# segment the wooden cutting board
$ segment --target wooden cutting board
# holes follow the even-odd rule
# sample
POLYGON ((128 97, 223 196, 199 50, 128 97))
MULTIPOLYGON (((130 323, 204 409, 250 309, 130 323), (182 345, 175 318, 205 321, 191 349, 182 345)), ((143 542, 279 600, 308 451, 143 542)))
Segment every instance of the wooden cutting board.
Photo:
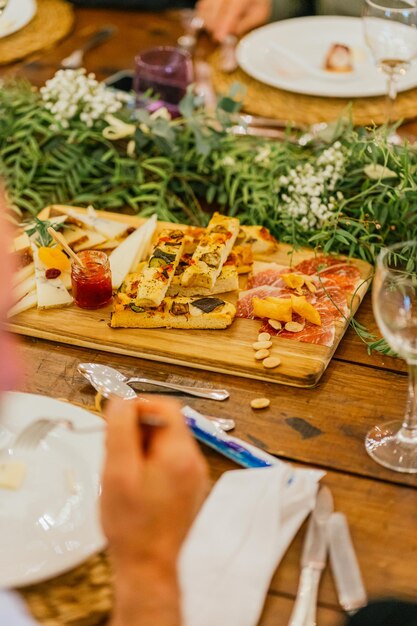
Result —
MULTIPOLYGON (((305 388, 315 386, 321 378, 347 327, 347 322, 337 322, 334 344, 330 347, 274 337, 270 355, 280 357, 281 365, 273 370, 268 370, 255 360, 252 343, 256 341, 261 324, 260 320, 235 319, 230 328, 223 330, 128 329, 113 329, 109 327, 111 305, 96 311, 83 310, 74 305, 68 308, 44 310, 31 309, 9 320, 9 329, 18 334, 79 346, 179 365, 184 365, 202 369, 305 388)), ((315 255, 312 250, 304 249, 293 251, 289 245, 280 244, 277 251, 263 260, 289 266, 291 251, 292 265, 315 255)), ((137 227, 145 221, 141 218, 105 212, 105 216, 137 227)), ((355 313, 367 290, 369 280, 359 288, 352 304, 352 309, 355 313)), ((372 267, 361 260, 355 260, 364 281, 370 276, 372 267)), ((226 294, 223 298, 235 303, 238 295, 226 294)), ((167 223, 159 222, 158 229, 167 228, 167 223)), ((49 213, 41 212, 40 217, 45 219, 49 213)))

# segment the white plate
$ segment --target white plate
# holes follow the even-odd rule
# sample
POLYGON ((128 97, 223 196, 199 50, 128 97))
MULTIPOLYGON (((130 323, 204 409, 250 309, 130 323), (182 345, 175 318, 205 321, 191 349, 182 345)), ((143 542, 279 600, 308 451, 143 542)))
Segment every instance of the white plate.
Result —
MULTIPOLYGON (((103 452, 103 433, 83 434, 73 434, 62 427, 56 427, 34 452, 25 453, 22 459, 27 464, 27 475, 21 488, 15 491, 0 489, 0 587, 13 587, 36 583, 57 575, 76 566, 105 546, 105 541, 100 528, 98 513, 98 500, 103 452)), ((25 425, 40 417, 62 417, 70 419, 78 426, 94 426, 103 423, 99 418, 84 410, 67 403, 38 395, 10 392, 2 396, 0 421, 3 431, 2 444, 6 446, 25 425)), ((1 458, 7 455, 7 448, 2 447, 1 458)))
POLYGON ((36 12, 36 0, 9 0, 7 5, 0 18, 0 39, 14 33, 26 26, 33 18, 36 12))
MULTIPOLYGON (((273 23, 253 31, 241 40, 237 50, 237 58, 240 66, 249 75, 264 83, 296 93, 332 97, 368 97, 386 94, 386 78, 376 67, 364 39, 362 20, 360 18, 331 16, 314 16, 294 19, 273 23), (323 62, 329 47, 335 43, 348 45, 353 51, 355 68, 353 72, 348 74, 333 74, 322 70, 323 62), (274 49, 274 43, 281 48, 287 49, 313 68, 313 76, 296 66, 274 49)), ((400 78, 398 85, 400 92, 417 86, 417 64, 412 64, 405 76, 400 78)))

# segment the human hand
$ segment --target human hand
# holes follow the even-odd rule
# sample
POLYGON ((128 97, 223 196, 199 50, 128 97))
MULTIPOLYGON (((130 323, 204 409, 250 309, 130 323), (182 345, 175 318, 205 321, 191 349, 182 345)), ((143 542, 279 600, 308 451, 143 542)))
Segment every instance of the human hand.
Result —
POLYGON ((175 567, 178 553, 191 524, 207 492, 208 484, 206 464, 186 425, 177 401, 161 399, 140 399, 133 401, 111 400, 106 413, 107 421, 107 456, 103 476, 103 492, 101 500, 101 509, 103 529, 108 539, 116 573, 120 568, 123 576, 149 565, 163 569, 175 567), (167 425, 159 427, 140 426, 140 416, 156 416, 167 425))
POLYGON ((198 16, 204 19, 206 29, 211 33, 215 40, 220 42, 224 40, 228 34, 241 35, 253 28, 263 24, 267 21, 271 13, 272 7, 272 0, 199 0, 196 7, 198 16))

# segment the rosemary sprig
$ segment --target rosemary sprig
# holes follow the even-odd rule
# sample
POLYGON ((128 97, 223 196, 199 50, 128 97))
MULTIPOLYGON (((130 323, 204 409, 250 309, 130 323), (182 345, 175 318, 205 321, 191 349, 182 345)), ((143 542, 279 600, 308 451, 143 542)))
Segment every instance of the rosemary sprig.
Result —
POLYGON ((35 234, 37 235, 34 239, 35 244, 39 247, 48 247, 53 241, 51 236, 48 232, 48 228, 52 226, 56 231, 61 229, 66 225, 63 223, 57 223, 53 221, 49 220, 42 220, 37 217, 33 217, 35 218, 25 225, 24 230, 29 237, 31 237, 35 234))

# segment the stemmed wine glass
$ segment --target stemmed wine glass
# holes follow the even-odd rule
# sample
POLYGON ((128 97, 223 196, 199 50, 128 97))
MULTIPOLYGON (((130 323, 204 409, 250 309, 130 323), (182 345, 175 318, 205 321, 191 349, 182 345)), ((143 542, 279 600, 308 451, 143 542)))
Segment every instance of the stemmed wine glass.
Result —
POLYGON ((409 369, 408 400, 404 419, 381 424, 373 428, 367 435, 365 445, 367 451, 375 461, 393 470, 410 473, 417 473, 417 241, 410 241, 391 246, 383 250, 378 258, 372 293, 374 314, 380 330, 392 349, 406 360, 409 369))
POLYGON ((393 107, 397 94, 397 80, 406 73, 411 62, 417 55, 417 8, 415 0, 365 0, 362 16, 366 43, 370 49, 378 68, 387 75, 387 122, 391 121, 393 107))

